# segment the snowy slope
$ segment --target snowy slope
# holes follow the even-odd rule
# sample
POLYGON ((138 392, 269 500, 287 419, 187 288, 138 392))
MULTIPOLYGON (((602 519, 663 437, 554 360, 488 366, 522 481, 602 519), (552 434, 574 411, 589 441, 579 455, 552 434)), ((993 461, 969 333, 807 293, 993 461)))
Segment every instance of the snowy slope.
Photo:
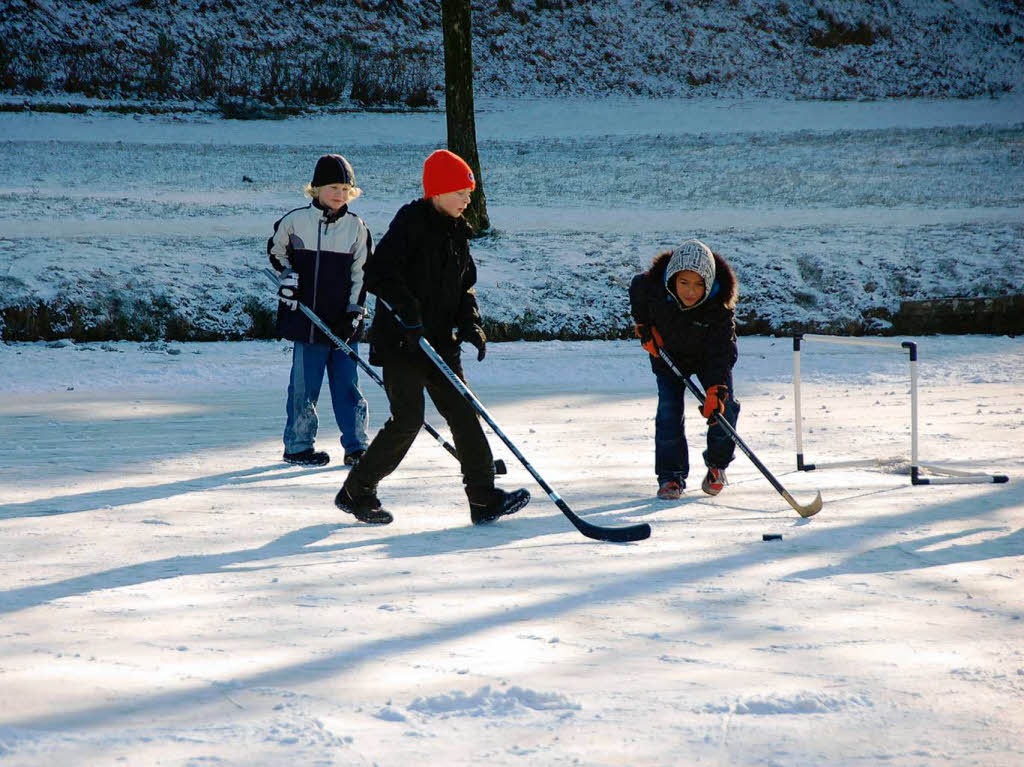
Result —
MULTIPOLYGON (((882 469, 794 472, 789 344, 769 338, 743 337, 736 381, 744 437, 798 500, 824 495, 822 513, 802 522, 742 455, 730 468, 730 486, 714 500, 691 488, 677 504, 653 500, 653 380, 638 344, 622 342, 494 344, 484 363, 467 362, 467 376, 507 433, 575 511, 601 525, 650 522, 652 538, 626 546, 582 538, 495 440, 496 453, 511 463, 505 487, 529 486, 535 500, 519 514, 487 528, 470 527, 456 466, 426 435, 379 491, 397 519, 387 528, 352 525, 330 503, 346 469, 305 470, 279 463, 289 346, 279 342, 202 344, 0 345, 0 530, 0 763, 12 767, 368 765, 568 765, 892 765, 896 767, 1010 767, 1024 761, 1024 489, 1023 342, 977 337, 921 338, 922 459, 970 471, 1007 472, 1010 484, 910 487, 906 475, 908 402, 906 354, 807 345, 803 362, 808 457, 887 459, 882 469)), ((388 412, 379 389, 365 381, 375 430, 388 412)), ((688 407, 691 463, 700 465, 700 418, 688 407)), ((337 430, 326 416, 318 444, 338 457, 337 430)))
MULTIPOLYGON (((997 296, 1024 292, 1024 175, 1021 171, 1024 105, 1019 95, 1000 99, 853 103, 766 100, 480 99, 478 133, 494 236, 474 242, 482 310, 495 334, 516 337, 617 337, 629 328, 626 285, 658 252, 692 236, 701 237, 732 262, 740 279, 739 320, 747 333, 813 329, 847 333, 885 332, 902 301, 950 296, 997 296)), ((421 160, 445 141, 444 115, 365 113, 244 122, 185 116, 48 115, 19 113, 0 118, 0 259, 0 306, 8 320, 3 338, 239 338, 271 331, 253 322, 276 306, 264 283, 265 241, 276 218, 304 201, 300 192, 319 153, 340 150, 353 162, 364 195, 353 207, 379 239, 399 206, 420 194, 421 160)))
MULTIPOLYGON (((1024 81, 1024 11, 1012 0, 833 0, 821 3, 815 0, 599 0, 482 0, 473 3, 477 89, 481 95, 530 95, 759 96, 808 98, 965 97, 1003 93, 1024 81)), ((187 91, 212 40, 224 46, 218 76, 239 80, 290 76, 309 71, 318 55, 337 62, 338 77, 349 76, 354 65, 412 68, 438 93, 444 80, 439 3, 435 0, 356 0, 352 2, 220 0, 93 0, 71 3, 54 0, 4 0, 0 33, 20 41, 13 58, 32 56, 51 65, 39 71, 53 93, 85 79, 99 95, 130 97, 158 75, 151 64, 161 34, 177 47, 167 60, 170 97, 187 91), (110 70, 106 80, 88 68, 110 70), (280 73, 300 61, 302 66, 285 76, 280 73)))

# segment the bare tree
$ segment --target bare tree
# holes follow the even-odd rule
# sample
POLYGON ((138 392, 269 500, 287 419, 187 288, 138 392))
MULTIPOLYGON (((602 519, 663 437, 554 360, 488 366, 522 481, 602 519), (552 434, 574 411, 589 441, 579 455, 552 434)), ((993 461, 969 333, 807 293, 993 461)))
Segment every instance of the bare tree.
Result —
POLYGON ((471 13, 470 0, 441 0, 443 35, 445 55, 445 83, 448 149, 463 158, 472 168, 477 184, 471 203, 464 215, 479 234, 490 228, 476 138, 473 90, 473 67, 471 13))

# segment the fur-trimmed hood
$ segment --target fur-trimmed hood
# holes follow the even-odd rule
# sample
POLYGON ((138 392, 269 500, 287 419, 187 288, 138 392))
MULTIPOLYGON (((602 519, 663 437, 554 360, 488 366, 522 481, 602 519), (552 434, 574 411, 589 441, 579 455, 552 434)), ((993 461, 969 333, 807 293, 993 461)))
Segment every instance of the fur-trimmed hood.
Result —
MULTIPOLYGON (((719 253, 712 251, 715 261, 715 277, 714 284, 710 287, 708 297, 701 304, 718 300, 726 309, 734 309, 738 298, 738 287, 736 277, 730 265, 719 253)), ((665 271, 673 254, 672 250, 662 252, 655 256, 650 267, 644 275, 660 284, 664 284, 665 278, 665 271)), ((680 305, 684 311, 687 309, 680 305)))

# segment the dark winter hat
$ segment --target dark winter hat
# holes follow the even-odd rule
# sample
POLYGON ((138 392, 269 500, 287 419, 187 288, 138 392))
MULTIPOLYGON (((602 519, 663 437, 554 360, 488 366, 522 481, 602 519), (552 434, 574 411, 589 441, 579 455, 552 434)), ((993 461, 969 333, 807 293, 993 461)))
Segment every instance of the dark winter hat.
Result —
POLYGON ((691 239, 684 242, 673 251, 665 272, 665 286, 669 293, 675 296, 672 286, 675 275, 683 271, 692 271, 696 273, 702 278, 705 288, 704 296, 691 309, 706 300, 711 290, 715 280, 716 270, 714 255, 708 246, 699 240, 691 239))
POLYGON ((474 175, 469 165, 459 156, 447 150, 436 150, 424 161, 423 176, 424 199, 438 195, 465 189, 474 190, 476 186, 474 175))
POLYGON ((316 164, 311 185, 312 187, 317 188, 333 184, 347 184, 355 187, 354 172, 351 165, 343 156, 336 154, 325 154, 319 158, 316 164))

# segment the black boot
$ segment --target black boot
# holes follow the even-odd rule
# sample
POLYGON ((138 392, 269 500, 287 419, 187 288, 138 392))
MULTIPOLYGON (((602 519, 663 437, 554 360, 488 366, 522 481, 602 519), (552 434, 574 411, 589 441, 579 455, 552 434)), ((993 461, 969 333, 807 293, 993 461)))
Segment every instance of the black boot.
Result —
POLYGON ((344 484, 335 497, 335 506, 345 512, 353 515, 357 520, 369 524, 388 524, 393 521, 393 517, 387 510, 383 509, 379 500, 376 495, 374 490, 350 490, 344 484))
POLYGON ((302 451, 293 453, 284 453, 283 460, 288 463, 305 466, 322 466, 328 464, 330 459, 328 453, 321 451, 315 451, 311 448, 302 451))
POLYGON ((489 487, 467 487, 466 491, 470 504, 471 517, 473 524, 484 524, 495 520, 502 516, 512 514, 526 506, 530 499, 530 493, 525 489, 521 488, 512 492, 507 492, 499 488, 489 487))

